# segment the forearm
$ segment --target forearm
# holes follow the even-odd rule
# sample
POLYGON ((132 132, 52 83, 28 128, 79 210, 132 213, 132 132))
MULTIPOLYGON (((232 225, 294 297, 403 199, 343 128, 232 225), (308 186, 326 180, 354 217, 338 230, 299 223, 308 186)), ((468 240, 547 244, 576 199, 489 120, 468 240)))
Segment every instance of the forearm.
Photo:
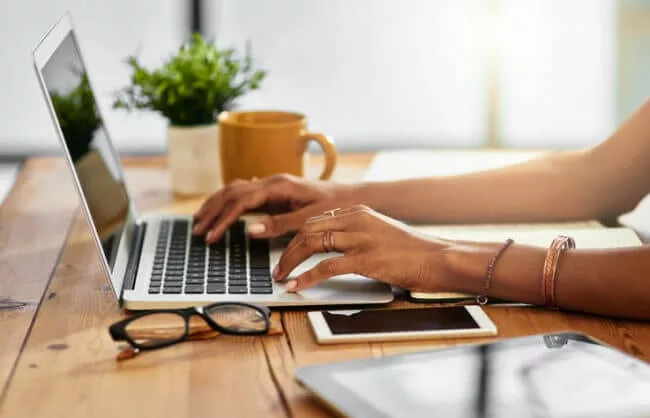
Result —
POLYGON ((650 192, 650 173, 647 168, 650 157, 650 101, 648 101, 605 141, 589 150, 554 153, 513 166, 473 174, 361 185, 358 194, 366 204, 388 215, 405 220, 444 223, 501 222, 531 222, 565 220, 611 219, 634 208, 643 197, 650 192))
POLYGON ((525 163, 500 169, 465 175, 369 184, 364 186, 360 195, 364 197, 364 203, 390 216, 407 221, 438 223, 515 222, 532 222, 562 220, 586 220, 601 216, 603 195, 588 184, 593 182, 593 172, 585 155, 588 151, 551 154, 525 163))
MULTIPOLYGON (((627 318, 650 319, 650 245, 612 250, 567 250, 560 260, 556 285, 557 305, 564 309, 627 318)), ((508 249, 498 261, 488 294, 496 298, 540 305, 544 303, 541 287, 542 270, 546 249, 524 246, 514 244, 508 249)), ((480 294, 483 290, 487 264, 502 244, 466 244, 451 247, 444 257, 450 272, 448 285, 456 291, 480 294)))

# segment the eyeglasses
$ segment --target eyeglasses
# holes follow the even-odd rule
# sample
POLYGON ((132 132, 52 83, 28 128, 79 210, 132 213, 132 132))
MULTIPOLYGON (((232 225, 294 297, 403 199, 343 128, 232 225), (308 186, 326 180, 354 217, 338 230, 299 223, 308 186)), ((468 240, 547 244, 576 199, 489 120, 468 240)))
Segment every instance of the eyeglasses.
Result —
POLYGON ((270 311, 267 307, 239 302, 224 302, 201 307, 193 307, 181 309, 168 309, 140 312, 109 326, 109 333, 114 341, 125 341, 131 345, 132 350, 127 351, 125 355, 118 356, 119 361, 136 355, 141 351, 155 350, 173 345, 188 340, 207 339, 219 334, 238 335, 262 335, 268 333, 270 326, 270 311), (205 327, 197 327, 189 322, 196 314, 211 328, 206 331, 205 327))

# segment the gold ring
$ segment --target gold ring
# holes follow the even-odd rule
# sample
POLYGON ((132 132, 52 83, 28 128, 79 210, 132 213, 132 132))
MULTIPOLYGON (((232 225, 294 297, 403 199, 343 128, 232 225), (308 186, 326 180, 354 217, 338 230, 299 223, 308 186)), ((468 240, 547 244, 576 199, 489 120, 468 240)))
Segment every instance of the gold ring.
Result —
POLYGON ((336 251, 336 249, 334 237, 334 233, 330 231, 327 231, 327 234, 329 239, 328 248, 331 251, 329 252, 336 251))
POLYGON ((335 246, 334 236, 333 232, 329 231, 327 231, 323 234, 322 239, 322 243, 323 251, 327 253, 331 252, 336 251, 335 246))
POLYGON ((337 211, 341 210, 340 208, 336 208, 336 209, 326 211, 323 213, 325 216, 329 216, 333 217, 335 216, 337 211))
POLYGON ((323 252, 327 253, 331 251, 330 250, 328 246, 329 242, 329 238, 328 237, 329 231, 327 231, 323 234, 322 239, 322 244, 323 252))

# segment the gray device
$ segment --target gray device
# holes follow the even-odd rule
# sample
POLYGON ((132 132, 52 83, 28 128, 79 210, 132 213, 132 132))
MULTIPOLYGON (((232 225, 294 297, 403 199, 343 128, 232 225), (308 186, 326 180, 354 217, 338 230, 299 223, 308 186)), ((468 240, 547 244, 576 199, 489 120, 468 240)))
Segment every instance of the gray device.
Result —
POLYGON ((302 367, 296 370, 296 379, 327 405, 345 416, 356 417, 435 417, 458 418, 491 417, 509 418, 534 417, 573 418, 650 417, 650 366, 646 363, 583 334, 568 332, 507 339, 487 343, 465 345, 422 352, 302 367))
MULTIPOLYGON (((32 52, 36 73, 53 121, 104 268, 121 306, 133 310, 192 306, 224 301, 243 301, 272 306, 349 305, 389 303, 394 298, 389 286, 362 276, 350 274, 334 277, 310 289, 295 293, 285 291, 284 286, 273 281, 269 275, 283 251, 280 240, 251 240, 245 233, 245 218, 234 224, 219 243, 207 247, 202 239, 191 237, 192 217, 188 215, 141 215, 136 208, 125 183, 122 167, 96 100, 69 13, 66 13, 44 36, 32 52), (81 118, 79 112, 70 112, 70 98, 78 101, 91 117, 81 118)), ((292 272, 292 277, 316 265, 321 260, 337 253, 311 257, 292 272)))

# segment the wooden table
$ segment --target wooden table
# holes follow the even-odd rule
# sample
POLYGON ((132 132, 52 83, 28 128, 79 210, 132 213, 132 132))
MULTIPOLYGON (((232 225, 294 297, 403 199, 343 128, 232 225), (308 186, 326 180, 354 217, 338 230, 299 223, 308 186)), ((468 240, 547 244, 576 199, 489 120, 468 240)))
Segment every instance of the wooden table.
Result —
MULTIPOLYGON (((108 325, 123 317, 101 272, 99 262, 84 219, 80 216, 70 177, 62 161, 55 159, 34 159, 26 163, 13 190, 0 210, 0 300, 5 309, 0 310, 0 417, 68 417, 225 416, 229 417, 306 416, 328 416, 327 412, 293 381, 295 367, 318 363, 386 355, 478 341, 474 339, 320 346, 315 343, 304 312, 282 312, 281 317, 285 335, 269 337, 222 337, 209 341, 188 343, 143 355, 121 364, 115 361, 117 349, 107 333, 108 325)), ((499 328, 499 338, 565 330, 580 330, 646 360, 650 360, 650 324, 520 307, 487 307, 486 311, 499 328)), ((127 158, 124 162, 130 187, 141 210, 166 210, 192 212, 201 199, 175 199, 170 193, 164 158, 127 158)), ((347 155, 342 157, 336 177, 343 180, 359 179, 372 155, 347 155)), ((408 306, 401 299, 391 306, 408 306)))

